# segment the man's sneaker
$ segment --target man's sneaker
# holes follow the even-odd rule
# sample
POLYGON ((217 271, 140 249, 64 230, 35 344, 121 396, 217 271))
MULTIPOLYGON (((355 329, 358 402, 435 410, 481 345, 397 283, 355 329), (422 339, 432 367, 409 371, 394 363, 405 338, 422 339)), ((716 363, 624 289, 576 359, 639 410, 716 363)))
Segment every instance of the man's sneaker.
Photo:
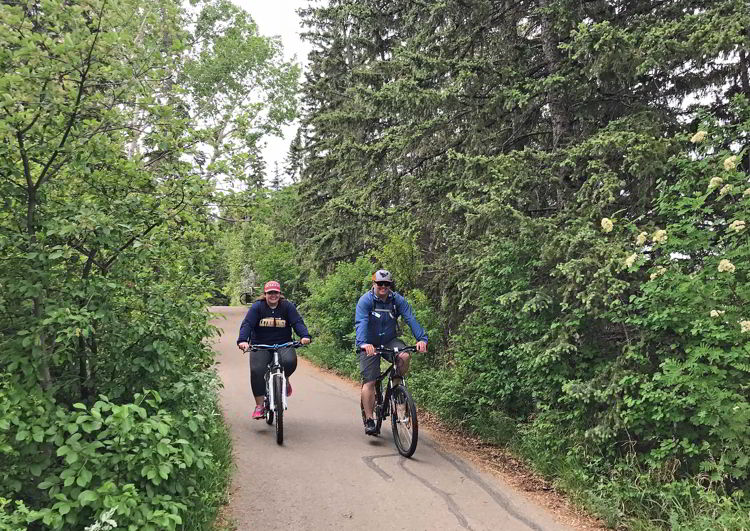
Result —
POLYGON ((265 411, 263 406, 261 405, 257 405, 254 410, 252 414, 252 418, 255 419, 260 419, 264 418, 265 414, 265 411))
POLYGON ((292 391, 293 393, 292 387, 289 380, 287 378, 286 387, 286 393, 287 397, 293 396, 292 395, 292 391))
POLYGON ((374 419, 367 419, 365 422, 365 433, 368 435, 376 435, 377 433, 377 428, 374 419))

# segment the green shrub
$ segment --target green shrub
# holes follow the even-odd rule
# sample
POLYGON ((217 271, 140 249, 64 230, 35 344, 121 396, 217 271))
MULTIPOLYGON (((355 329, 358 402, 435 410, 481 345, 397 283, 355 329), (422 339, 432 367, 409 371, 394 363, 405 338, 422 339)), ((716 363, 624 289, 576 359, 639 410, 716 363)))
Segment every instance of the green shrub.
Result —
POLYGON ((91 407, 78 402, 70 409, 60 404, 29 400, 17 393, 5 395, 0 405, 4 413, 4 422, 0 423, 0 441, 6 441, 0 456, 3 491, 0 495, 26 501, 10 516, 18 521, 22 516, 28 523, 39 522, 51 529, 66 529, 92 523, 105 511, 122 529, 203 529, 213 520, 226 490, 231 464, 228 434, 217 405, 215 376, 202 375, 178 384, 169 401, 170 409, 155 390, 137 394, 133 403, 117 404, 102 395, 91 407))
POLYGON ((349 350, 354 356, 354 318, 356 305, 361 295, 370 288, 373 266, 367 258, 361 256, 353 263, 340 262, 332 273, 324 278, 313 278, 308 281, 307 288, 310 294, 302 306, 304 318, 311 330, 311 334, 325 344, 329 344, 340 350, 349 350))

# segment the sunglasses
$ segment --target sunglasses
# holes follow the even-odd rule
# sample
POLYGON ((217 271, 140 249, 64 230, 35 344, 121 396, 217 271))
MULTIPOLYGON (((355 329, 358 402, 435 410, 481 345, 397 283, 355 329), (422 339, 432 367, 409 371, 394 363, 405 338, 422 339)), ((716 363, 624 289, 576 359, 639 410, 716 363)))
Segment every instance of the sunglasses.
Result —
POLYGON ((383 281, 380 281, 376 282, 376 285, 380 287, 389 287, 391 286, 391 282, 383 281))
POLYGON ((268 291, 267 290, 266 295, 278 295, 281 293, 278 291, 268 291))

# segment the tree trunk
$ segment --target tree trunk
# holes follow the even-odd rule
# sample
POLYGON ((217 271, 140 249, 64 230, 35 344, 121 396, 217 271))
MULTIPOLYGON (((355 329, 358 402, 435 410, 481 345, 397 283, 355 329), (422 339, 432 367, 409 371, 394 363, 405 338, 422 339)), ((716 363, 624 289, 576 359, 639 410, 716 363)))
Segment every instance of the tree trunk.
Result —
MULTIPOLYGON (((542 11, 542 43, 544 55, 548 65, 547 77, 552 77, 560 72, 562 64, 562 56, 559 49, 560 39, 554 25, 554 15, 549 11, 555 0, 539 0, 539 6, 542 11)), ((557 84, 548 89, 547 96, 552 125, 553 140, 551 148, 555 149, 562 145, 570 133, 571 119, 566 103, 565 92, 563 88, 557 84)))

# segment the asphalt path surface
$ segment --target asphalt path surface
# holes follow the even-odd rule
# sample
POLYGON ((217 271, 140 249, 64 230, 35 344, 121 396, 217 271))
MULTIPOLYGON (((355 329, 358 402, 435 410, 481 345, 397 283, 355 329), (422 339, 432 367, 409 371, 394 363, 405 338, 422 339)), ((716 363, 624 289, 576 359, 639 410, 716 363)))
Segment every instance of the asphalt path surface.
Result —
POLYGON ((214 345, 218 353, 218 369, 224 384, 221 394, 221 402, 233 441, 235 467, 230 493, 229 516, 239 530, 283 529, 306 530, 340 529, 349 530, 382 528, 402 530, 566 530, 552 515, 524 498, 494 477, 440 448, 427 430, 420 429, 418 446, 412 459, 401 458, 395 447, 388 422, 384 422, 380 437, 369 437, 364 434, 359 408, 359 392, 356 385, 320 370, 298 355, 298 367, 291 379, 294 391, 284 416, 284 441, 282 446, 276 444, 274 427, 250 418, 254 404, 249 386, 248 358, 236 346, 237 333, 247 307, 216 307, 211 310, 224 315, 213 322, 224 331, 214 345))

